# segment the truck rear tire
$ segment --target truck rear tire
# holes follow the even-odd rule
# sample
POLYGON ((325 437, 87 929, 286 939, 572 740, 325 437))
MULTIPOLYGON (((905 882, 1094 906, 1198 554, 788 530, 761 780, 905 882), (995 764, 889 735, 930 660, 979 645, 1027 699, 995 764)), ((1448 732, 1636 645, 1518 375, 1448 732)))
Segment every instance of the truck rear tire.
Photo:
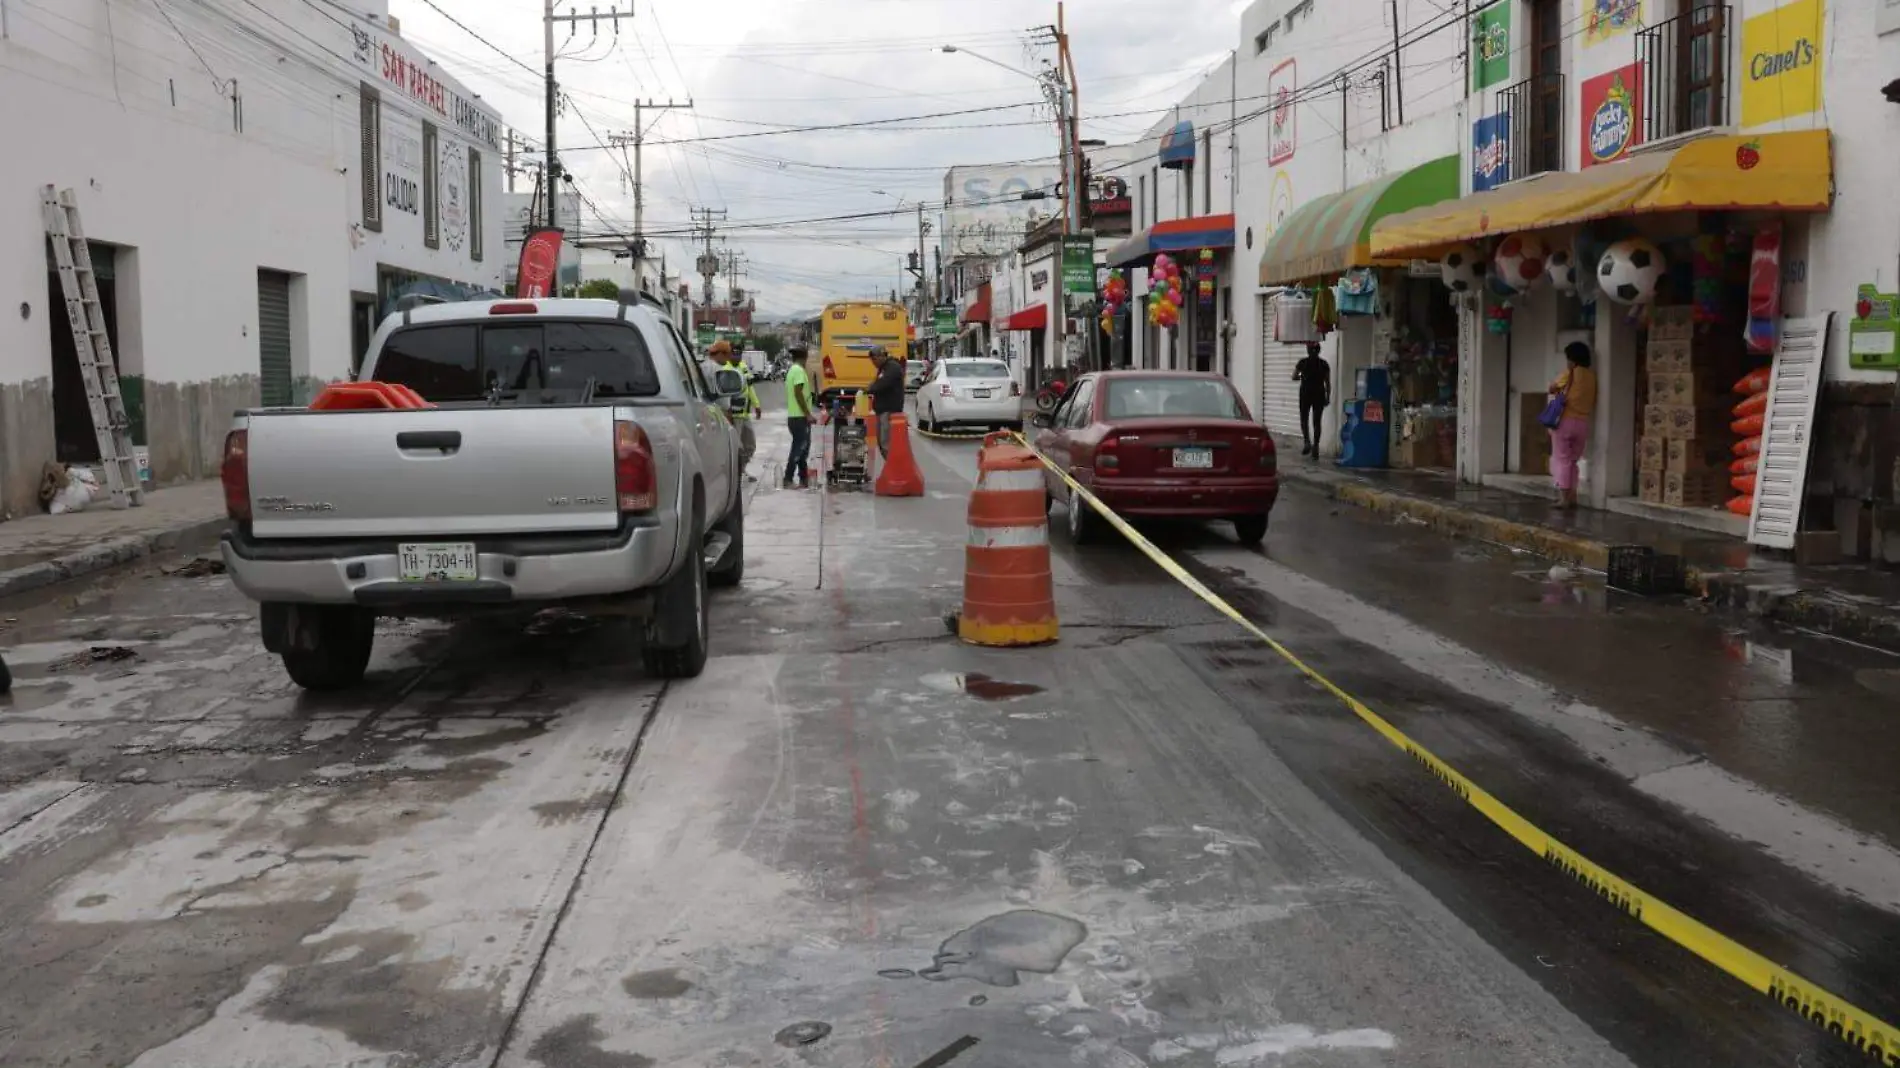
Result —
POLYGON ((363 679, 373 646, 375 617, 372 612, 349 605, 300 605, 295 611, 301 617, 280 654, 287 672, 297 685, 311 691, 333 691, 354 687, 363 679))
POLYGON ((649 675, 667 679, 696 677, 702 673, 709 651, 709 601, 707 593, 708 580, 698 520, 696 516, 686 560, 677 572, 666 581, 658 592, 653 615, 646 625, 642 653, 643 666, 649 675))
POLYGON ((732 506, 716 527, 717 532, 727 534, 730 540, 726 554, 718 568, 708 571, 708 581, 711 586, 717 588, 730 588, 738 586, 744 578, 744 525, 743 504, 744 494, 742 489, 736 493, 732 506))

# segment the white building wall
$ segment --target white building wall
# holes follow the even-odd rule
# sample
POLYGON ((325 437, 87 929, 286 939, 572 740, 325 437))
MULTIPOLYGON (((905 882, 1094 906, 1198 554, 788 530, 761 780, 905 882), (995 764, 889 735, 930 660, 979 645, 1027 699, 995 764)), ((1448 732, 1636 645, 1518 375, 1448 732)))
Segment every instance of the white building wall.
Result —
MULTIPOLYGON (((127 399, 159 482, 214 474, 231 410, 259 403, 258 270, 291 274, 292 368, 300 396, 350 371, 352 295, 362 264, 385 262, 462 281, 500 283, 499 168, 483 158, 485 231, 493 276, 466 259, 472 202, 463 194, 462 264, 453 263, 455 249, 418 250, 400 225, 378 235, 362 229, 358 84, 379 74, 362 62, 351 17, 325 5, 274 4, 258 10, 195 4, 146 5, 65 0, 59 4, 8 5, 7 34, 0 41, 0 97, 9 102, 0 123, 10 163, 0 184, 0 270, 22 311, 0 318, 0 496, 9 515, 34 510, 40 465, 55 458, 61 406, 80 413, 53 385, 54 331, 67 331, 64 306, 50 300, 40 186, 75 189, 89 239, 115 246, 116 351, 127 399)), ((361 24, 379 58, 378 38, 413 58, 405 43, 361 24)), ((482 130, 496 123, 493 111, 463 110, 482 130)), ((451 132, 443 151, 467 143, 451 132)), ((384 113, 412 116, 405 103, 384 113)))

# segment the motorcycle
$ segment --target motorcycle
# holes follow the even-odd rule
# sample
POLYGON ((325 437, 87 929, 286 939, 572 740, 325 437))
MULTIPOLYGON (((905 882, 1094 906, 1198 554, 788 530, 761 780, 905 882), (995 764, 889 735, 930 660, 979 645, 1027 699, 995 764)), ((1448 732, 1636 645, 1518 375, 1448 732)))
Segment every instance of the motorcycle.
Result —
POLYGON ((1067 390, 1067 382, 1059 378, 1048 383, 1038 390, 1034 399, 1038 411, 1044 414, 1052 412, 1060 402, 1067 390))

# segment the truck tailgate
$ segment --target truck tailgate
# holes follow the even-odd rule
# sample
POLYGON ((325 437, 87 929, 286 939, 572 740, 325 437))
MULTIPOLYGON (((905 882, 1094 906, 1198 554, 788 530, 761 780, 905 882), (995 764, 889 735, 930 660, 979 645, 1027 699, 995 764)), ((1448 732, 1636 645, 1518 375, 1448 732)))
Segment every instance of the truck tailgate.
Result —
POLYGON ((613 529, 617 524, 612 407, 480 407, 414 410, 253 413, 248 430, 249 469, 253 506, 252 533, 259 538, 343 537, 586 531, 613 529))

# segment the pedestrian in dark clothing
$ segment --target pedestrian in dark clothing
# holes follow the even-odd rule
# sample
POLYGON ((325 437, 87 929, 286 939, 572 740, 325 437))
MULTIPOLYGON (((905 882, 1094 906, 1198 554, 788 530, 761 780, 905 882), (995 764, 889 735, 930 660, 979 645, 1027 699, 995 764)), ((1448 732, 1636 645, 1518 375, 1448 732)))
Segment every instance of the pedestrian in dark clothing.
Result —
POLYGON ((1300 426, 1304 443, 1301 454, 1318 458, 1322 432, 1323 415, 1330 403, 1331 372, 1329 364, 1320 355, 1320 345, 1309 342, 1307 346, 1308 355, 1297 363, 1292 377, 1299 385, 1300 426))
POLYGON ((878 445, 881 455, 888 456, 890 436, 891 416, 903 412, 905 405, 904 375, 904 362, 891 357, 882 347, 873 347, 870 354, 877 367, 876 377, 868 388, 871 398, 871 405, 877 428, 878 445))

